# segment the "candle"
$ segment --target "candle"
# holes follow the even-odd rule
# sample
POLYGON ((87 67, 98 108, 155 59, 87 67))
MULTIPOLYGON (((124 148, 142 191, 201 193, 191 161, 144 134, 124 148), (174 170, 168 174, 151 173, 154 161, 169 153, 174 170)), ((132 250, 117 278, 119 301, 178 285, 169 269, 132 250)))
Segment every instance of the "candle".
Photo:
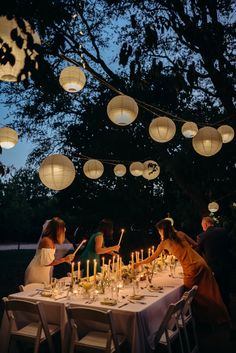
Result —
POLYGON ((72 262, 71 265, 71 274, 73 280, 74 277, 74 262, 72 262))
POLYGON ((81 272, 80 268, 81 264, 80 261, 77 263, 78 267, 78 271, 77 275, 78 279, 79 280, 81 276, 81 272))
POLYGON ((111 260, 110 258, 108 262, 107 273, 107 277, 110 278, 110 268, 111 264, 111 260))
POLYGON ((102 275, 104 275, 105 267, 105 258, 103 255, 102 260, 102 275))
POLYGON ((151 255, 151 248, 148 248, 148 257, 152 256, 151 255))
POLYGON ((152 256, 154 253, 154 246, 152 246, 152 256))
POLYGON ((94 282, 96 282, 96 278, 97 266, 97 262, 95 258, 94 261, 94 282))
POLYGON ((115 257, 113 254, 112 263, 112 273, 114 273, 115 267, 115 257))
POLYGON ((89 265, 90 261, 88 258, 87 263, 87 273, 86 271, 87 281, 89 278, 89 265))
POLYGON ((120 238, 118 244, 119 246, 120 244, 122 239, 125 229, 121 229, 121 233, 120 238))
POLYGON ((134 267, 134 254, 132 251, 131 256, 131 268, 133 271, 134 267))
POLYGON ((144 252, 142 248, 141 250, 141 261, 143 261, 143 252, 144 252))

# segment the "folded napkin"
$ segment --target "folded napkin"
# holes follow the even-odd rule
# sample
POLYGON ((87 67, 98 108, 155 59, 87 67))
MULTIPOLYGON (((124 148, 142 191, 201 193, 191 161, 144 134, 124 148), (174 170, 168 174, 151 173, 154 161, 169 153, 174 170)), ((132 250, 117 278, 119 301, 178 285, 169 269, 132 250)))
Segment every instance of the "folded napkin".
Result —
POLYGON ((67 296, 67 292, 63 292, 65 293, 58 294, 54 296, 54 299, 57 300, 64 298, 68 297, 67 296))

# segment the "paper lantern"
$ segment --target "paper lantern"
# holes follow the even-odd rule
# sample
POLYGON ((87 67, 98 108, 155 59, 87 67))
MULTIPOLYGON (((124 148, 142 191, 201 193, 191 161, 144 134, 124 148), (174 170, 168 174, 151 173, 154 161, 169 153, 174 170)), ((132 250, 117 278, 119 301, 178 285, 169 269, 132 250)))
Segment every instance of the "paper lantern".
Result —
POLYGON ((79 68, 75 66, 70 66, 63 69, 60 74, 59 81, 60 85, 62 86, 65 91, 72 93, 78 92, 78 91, 82 90, 86 82, 86 77, 82 70, 79 68))
POLYGON ((86 161, 83 167, 83 171, 86 176, 91 179, 97 179, 102 176, 102 175, 104 171, 104 167, 102 163, 99 160, 91 159, 87 161, 86 161))
POLYGON ((126 173, 126 166, 122 164, 117 164, 114 168, 114 174, 118 177, 123 177, 126 173))
POLYGON ((231 126, 227 125, 223 125, 221 126, 217 129, 218 131, 221 135, 223 143, 228 143, 232 141, 234 137, 234 130, 231 126))
POLYGON ((130 124, 137 118, 138 112, 138 106, 135 100, 132 98, 128 96, 124 95, 119 95, 110 100, 110 101, 107 107, 107 113, 110 120, 114 123, 121 126, 125 126, 130 124))
POLYGON ((61 154, 55 154, 51 155, 44 159, 40 166, 39 172, 39 176, 42 183, 50 189, 57 190, 61 190, 67 188, 73 181, 75 177, 75 169, 73 164, 69 158, 61 154))
POLYGON ((212 202, 208 204, 208 210, 213 213, 217 212, 219 209, 219 204, 216 202, 212 202))
POLYGON ((142 175, 144 170, 144 166, 143 163, 139 162, 135 162, 131 163, 131 164, 129 168, 130 172, 132 175, 137 177, 142 175))
POLYGON ((174 227, 174 222, 173 218, 169 217, 167 217, 163 219, 170 221, 172 227, 173 225, 174 227))
POLYGON ((144 170, 142 175, 145 179, 150 180, 152 180, 158 177, 160 173, 160 168, 156 161, 150 160, 143 162, 144 168, 144 170))
POLYGON ((164 117, 160 117, 153 119, 149 127, 149 133, 152 139, 156 141, 156 142, 163 143, 170 141, 174 136, 176 132, 176 128, 175 124, 170 118, 163 116, 164 117))
POLYGON ((16 131, 11 128, 5 127, 1 128, 0 129, 0 145, 2 148, 9 149, 15 146, 18 141, 18 136, 16 131))
POLYGON ((182 127, 181 130, 182 133, 184 137, 188 138, 192 138, 196 135, 198 131, 198 127, 196 123, 192 122, 185 122, 182 127))
POLYGON ((206 157, 214 155, 218 152, 219 152, 222 146, 222 139, 221 135, 215 128, 211 127, 203 127, 198 130, 197 134, 193 138, 192 142, 194 150, 199 154, 206 157))
MULTIPOLYGON (((19 74, 25 65, 26 54, 25 51, 26 50, 32 61, 39 54, 33 50, 33 51, 28 48, 28 36, 31 35, 34 44, 41 44, 40 39, 37 33, 33 31, 30 25, 27 21, 23 20, 26 28, 26 33, 19 27, 15 19, 8 20, 6 16, 0 16, 0 38, 4 41, 0 45, 1 49, 8 55, 8 46, 10 53, 15 57, 15 62, 13 66, 8 62, 5 64, 0 64, 0 80, 4 81, 13 82, 17 81, 19 74), (19 48, 16 43, 11 37, 11 33, 13 30, 17 30, 17 36, 21 38, 22 42, 22 48, 19 48)), ((25 80, 25 75, 20 78, 25 80)))

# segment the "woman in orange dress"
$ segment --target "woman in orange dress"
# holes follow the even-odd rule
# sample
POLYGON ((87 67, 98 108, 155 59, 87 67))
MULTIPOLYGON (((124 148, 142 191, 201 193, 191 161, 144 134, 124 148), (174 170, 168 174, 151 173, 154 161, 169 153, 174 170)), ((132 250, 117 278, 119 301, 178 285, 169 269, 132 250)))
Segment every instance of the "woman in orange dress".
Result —
POLYGON ((193 285, 198 285, 198 290, 194 302, 196 314, 198 321, 214 324, 222 324, 230 321, 229 315, 221 297, 218 286, 210 268, 208 266, 204 259, 191 247, 195 242, 183 232, 174 229, 169 220, 162 220, 156 224, 156 227, 159 232, 161 238, 161 242, 152 256, 145 259, 137 265, 149 263, 159 256, 163 250, 166 250, 177 258, 183 268, 184 278, 184 284, 187 290, 191 289, 193 285))

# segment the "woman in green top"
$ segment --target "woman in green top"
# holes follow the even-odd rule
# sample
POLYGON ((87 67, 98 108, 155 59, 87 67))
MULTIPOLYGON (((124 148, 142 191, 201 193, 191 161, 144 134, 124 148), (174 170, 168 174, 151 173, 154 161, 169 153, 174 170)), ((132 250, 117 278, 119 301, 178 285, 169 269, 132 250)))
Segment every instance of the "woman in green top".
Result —
POLYGON ((101 273, 100 255, 119 251, 120 247, 119 245, 112 246, 106 248, 104 245, 104 238, 112 236, 113 232, 113 225, 112 221, 107 219, 103 219, 99 224, 97 230, 97 232, 93 234, 90 238, 86 247, 79 259, 80 260, 82 269, 85 270, 86 268, 86 261, 90 259, 90 264, 89 262, 90 268, 90 273, 92 273, 94 264, 93 261, 95 258, 97 261, 97 271, 101 273))

